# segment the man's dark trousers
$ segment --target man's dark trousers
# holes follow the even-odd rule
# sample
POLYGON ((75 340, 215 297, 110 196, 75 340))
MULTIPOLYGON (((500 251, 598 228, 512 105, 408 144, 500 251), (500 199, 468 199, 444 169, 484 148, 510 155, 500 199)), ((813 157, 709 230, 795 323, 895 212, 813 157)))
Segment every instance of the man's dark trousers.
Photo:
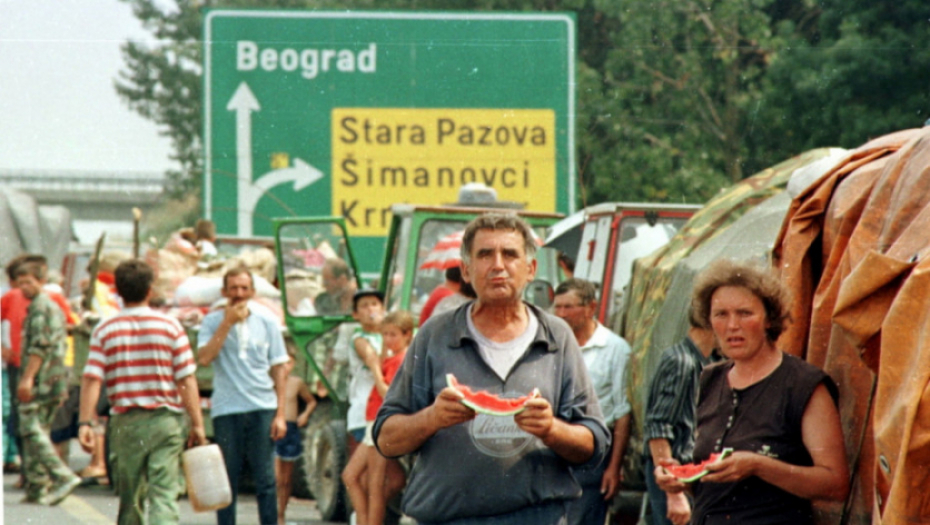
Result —
POLYGON ((254 481, 260 521, 261 525, 277 525, 277 505, 274 466, 274 445, 270 436, 271 426, 276 411, 272 409, 225 415, 213 418, 214 438, 222 451, 232 491, 232 503, 227 507, 217 511, 218 525, 236 525, 236 506, 238 490, 238 482, 244 458, 248 461, 254 481))

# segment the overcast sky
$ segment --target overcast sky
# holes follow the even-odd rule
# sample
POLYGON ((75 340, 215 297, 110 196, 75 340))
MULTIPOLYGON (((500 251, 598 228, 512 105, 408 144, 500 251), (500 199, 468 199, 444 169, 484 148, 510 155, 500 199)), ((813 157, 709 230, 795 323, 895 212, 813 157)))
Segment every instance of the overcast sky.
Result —
POLYGON ((116 96, 113 83, 122 65, 119 46, 128 39, 143 40, 147 37, 128 5, 117 0, 0 0, 0 169, 45 169, 131 171, 162 171, 173 164, 168 157, 170 145, 166 138, 159 136, 156 125, 133 112, 116 96))

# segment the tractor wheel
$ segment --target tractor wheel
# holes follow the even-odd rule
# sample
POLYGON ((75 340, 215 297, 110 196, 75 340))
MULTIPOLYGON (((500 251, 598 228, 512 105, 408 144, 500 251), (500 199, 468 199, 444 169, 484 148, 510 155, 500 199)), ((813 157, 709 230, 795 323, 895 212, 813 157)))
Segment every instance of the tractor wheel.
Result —
POLYGON ((341 475, 346 463, 346 422, 342 420, 333 420, 324 424, 313 434, 308 433, 304 454, 304 464, 307 468, 307 483, 324 521, 345 521, 348 501, 346 490, 342 482, 341 475))

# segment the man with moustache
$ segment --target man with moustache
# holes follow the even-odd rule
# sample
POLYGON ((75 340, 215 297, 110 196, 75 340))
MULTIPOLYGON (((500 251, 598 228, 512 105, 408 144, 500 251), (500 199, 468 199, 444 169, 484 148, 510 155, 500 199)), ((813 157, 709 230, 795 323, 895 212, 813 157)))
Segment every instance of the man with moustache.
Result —
POLYGON ((356 288, 355 282, 352 278, 352 273, 345 261, 338 258, 330 258, 325 261, 321 273, 324 291, 317 296, 314 301, 315 311, 320 315, 346 315, 351 313, 353 309, 353 299, 356 288))
POLYGON ((514 214, 491 213, 475 218, 465 229, 462 246, 463 278, 473 285, 478 298, 451 311, 432 316, 419 330, 379 412, 372 432, 379 450, 388 458, 413 453, 417 458, 403 499, 403 512, 423 524, 475 525, 479 523, 553 525, 566 523, 567 502, 580 496, 582 490, 569 470, 571 465, 599 464, 611 442, 573 333, 563 321, 522 301, 522 293, 536 273, 536 243, 530 227, 514 214), (453 373, 461 384, 506 398, 534 393, 521 413, 502 417, 479 414, 461 403, 462 395, 446 384, 447 373, 453 373))
POLYGON ((607 461, 590 469, 574 469, 575 475, 583 489, 582 497, 570 505, 569 524, 602 524, 605 520, 610 502, 619 491, 621 480, 621 467, 629 436, 631 407, 627 395, 625 383, 631 350, 627 342, 597 321, 594 316, 597 305, 596 287, 593 283, 581 279, 571 278, 559 284, 555 291, 553 310, 555 315, 566 321, 572 330, 579 345, 601 407, 606 425, 612 429, 613 441, 607 461))
POLYGON ((287 355, 278 322, 261 308, 249 303, 255 293, 253 277, 246 268, 233 268, 224 274, 222 294, 227 301, 225 310, 210 313, 203 320, 199 334, 198 365, 203 366, 213 364, 214 373, 211 415, 214 427, 214 436, 223 453, 233 497, 231 505, 217 512, 218 525, 235 525, 238 481, 244 457, 249 463, 254 479, 260 525, 273 525, 277 523, 276 485, 273 464, 273 443, 286 435, 285 407, 287 355))

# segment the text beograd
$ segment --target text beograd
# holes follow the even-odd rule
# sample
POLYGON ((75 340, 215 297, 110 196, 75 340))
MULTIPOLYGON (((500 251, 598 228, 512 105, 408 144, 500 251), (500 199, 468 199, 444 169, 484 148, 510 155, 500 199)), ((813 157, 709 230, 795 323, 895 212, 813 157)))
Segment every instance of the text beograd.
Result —
POLYGON ((274 72, 280 70, 284 72, 294 72, 300 70, 300 75, 306 79, 314 79, 321 73, 336 71, 344 73, 374 73, 377 69, 377 45, 371 42, 366 48, 356 51, 349 49, 327 49, 307 48, 301 49, 287 48, 279 50, 271 47, 261 48, 255 41, 237 41, 236 66, 238 71, 252 71, 258 68, 267 72, 274 72))

